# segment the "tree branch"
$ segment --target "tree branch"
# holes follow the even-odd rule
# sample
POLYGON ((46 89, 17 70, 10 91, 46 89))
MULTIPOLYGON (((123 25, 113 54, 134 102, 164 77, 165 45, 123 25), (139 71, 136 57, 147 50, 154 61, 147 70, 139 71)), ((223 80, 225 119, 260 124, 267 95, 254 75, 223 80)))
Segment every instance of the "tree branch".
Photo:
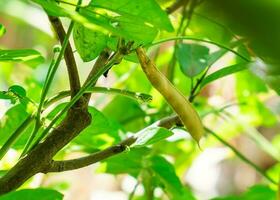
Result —
POLYGON ((51 172, 59 172, 77 169, 90 165, 103 160, 107 158, 118 154, 126 150, 127 147, 131 145, 136 141, 136 137, 130 137, 123 141, 118 144, 119 145, 112 146, 106 149, 81 158, 63 161, 52 161, 52 162, 49 167, 48 166, 45 172, 44 170, 44 173, 51 172))
POLYGON ((43 142, 38 144, 33 150, 24 157, 11 169, 0 179, 0 195, 11 191, 17 188, 22 185, 25 181, 37 173, 44 171, 46 171, 46 167, 48 167, 52 161, 53 156, 61 149, 67 144, 75 137, 85 128, 89 125, 91 121, 91 117, 87 110, 87 104, 83 107, 79 107, 75 106, 71 108, 68 112, 66 116, 63 120, 49 135, 43 142))
MULTIPOLYGON (((73 53, 72 47, 71 46, 69 42, 65 50, 64 57, 66 64, 69 77, 70 88, 71 92, 71 97, 75 96, 75 95, 79 90, 81 86, 80 83, 79 75, 75 59, 73 53)), ((59 18, 58 17, 48 16, 50 22, 56 33, 61 44, 63 43, 64 39, 66 34, 62 24, 59 18)))
POLYGON ((181 7, 185 5, 190 1, 188 0, 177 0, 177 1, 172 4, 172 5, 167 8, 166 9, 167 14, 171 14, 181 7))

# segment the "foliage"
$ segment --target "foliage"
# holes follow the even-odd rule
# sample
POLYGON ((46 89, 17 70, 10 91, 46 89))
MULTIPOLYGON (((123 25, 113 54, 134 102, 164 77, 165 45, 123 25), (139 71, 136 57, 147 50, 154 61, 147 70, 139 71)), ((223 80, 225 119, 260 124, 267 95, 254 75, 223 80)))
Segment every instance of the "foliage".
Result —
MULTIPOLYGON (((88 155, 106 155, 102 158, 86 165, 99 162, 98 172, 108 173, 114 175, 125 174, 134 178, 144 189, 144 193, 131 195, 133 199, 153 199, 157 188, 163 192, 156 198, 173 200, 198 199, 203 191, 196 188, 183 177, 206 148, 216 148, 221 143, 233 151, 234 155, 239 158, 261 175, 260 181, 263 185, 256 183, 246 191, 237 195, 210 197, 214 200, 242 199, 247 200, 275 199, 278 174, 267 173, 279 162, 280 148, 275 142, 279 125, 280 64, 279 55, 280 37, 279 21, 280 5, 277 0, 265 1, 253 0, 225 2, 221 0, 206 1, 192 0, 165 1, 147 0, 94 0, 86 2, 70 0, 65 1, 55 0, 10 1, 4 0, 0 5, 0 12, 6 19, 0 26, 0 73, 1 77, 0 86, 1 115, 0 126, 0 178, 0 185, 19 158, 30 158, 31 152, 50 138, 58 126, 66 124, 67 118, 79 120, 81 116, 71 116, 86 99, 88 94, 93 93, 88 107, 84 106, 91 116, 92 122, 68 140, 55 155, 55 159, 63 160, 75 150, 88 155), (141 69, 135 51, 139 46, 148 50, 148 55, 158 68, 181 93, 189 99, 205 125, 204 137, 198 146, 187 131, 160 94, 153 88, 141 69), (10 16, 11 8, 6 5, 31 9, 35 6, 38 12, 60 19, 71 22, 69 26, 63 23, 66 33, 60 41, 61 47, 54 46, 54 39, 29 19, 10 16), (242 150, 242 145, 235 141, 246 138, 272 160, 268 163, 252 162, 259 157, 250 158, 251 154, 242 150), (69 59, 69 42, 75 51, 70 53, 78 68, 71 76, 71 64, 60 61, 69 59), (78 86, 78 92, 73 90, 73 81, 88 80, 78 86), (9 152, 16 152, 16 161, 9 161, 9 152), (22 34, 26 40, 20 41, 12 34, 22 34), (12 26, 19 27, 19 33, 12 33, 12 26), (272 134, 264 134, 263 129, 271 130, 272 134), (122 143, 131 138, 136 140, 130 143, 122 143), (170 11, 175 4, 179 9, 170 11), (103 65, 95 68, 105 58, 103 65), (37 35, 27 34, 36 30, 37 35), (15 42, 9 45, 5 40, 15 42), (237 145, 230 144, 233 139, 237 145), (263 10, 263 17, 258 13, 263 10), (64 71, 65 64, 68 71, 64 71), (101 79, 103 75, 108 78, 101 79)), ((0 199, 39 199, 63 199, 63 195, 57 191, 49 189, 21 189, 11 192, 0 197, 0 199)), ((28 181, 24 187, 31 187, 28 181)), ((44 152, 51 152, 51 147, 44 152)), ((229 157, 223 160, 234 160, 229 157)), ((170 99, 176 95, 170 94, 170 99)))

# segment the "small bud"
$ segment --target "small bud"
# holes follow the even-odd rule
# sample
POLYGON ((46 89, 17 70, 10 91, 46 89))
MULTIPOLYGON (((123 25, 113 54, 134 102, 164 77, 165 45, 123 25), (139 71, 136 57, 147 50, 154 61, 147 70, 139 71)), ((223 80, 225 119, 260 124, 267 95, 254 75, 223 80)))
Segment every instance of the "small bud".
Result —
POLYGON ((61 50, 61 46, 59 45, 55 45, 53 48, 53 52, 55 53, 59 53, 61 50))

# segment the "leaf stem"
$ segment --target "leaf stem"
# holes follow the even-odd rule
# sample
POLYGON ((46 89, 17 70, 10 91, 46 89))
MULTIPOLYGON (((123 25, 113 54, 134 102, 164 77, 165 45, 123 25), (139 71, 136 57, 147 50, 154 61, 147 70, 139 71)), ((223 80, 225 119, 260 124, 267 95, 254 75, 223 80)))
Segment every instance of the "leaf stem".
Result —
MULTIPOLYGON (((85 93, 96 93, 115 94, 120 95, 136 100, 144 103, 149 102, 152 100, 152 96, 148 94, 135 92, 130 91, 122 89, 111 88, 103 87, 95 87, 85 91, 85 93)), ((66 97, 70 96, 70 91, 63 91, 45 101, 44 106, 45 108, 62 99, 66 97)))
POLYGON ((187 36, 178 36, 176 37, 172 37, 156 41, 152 43, 146 45, 144 46, 149 47, 161 44, 167 42, 177 40, 188 40, 201 42, 205 43, 212 44, 226 50, 231 52, 239 57, 244 60, 248 62, 250 62, 250 60, 241 54, 234 50, 222 44, 220 44, 216 42, 208 40, 198 38, 187 36))

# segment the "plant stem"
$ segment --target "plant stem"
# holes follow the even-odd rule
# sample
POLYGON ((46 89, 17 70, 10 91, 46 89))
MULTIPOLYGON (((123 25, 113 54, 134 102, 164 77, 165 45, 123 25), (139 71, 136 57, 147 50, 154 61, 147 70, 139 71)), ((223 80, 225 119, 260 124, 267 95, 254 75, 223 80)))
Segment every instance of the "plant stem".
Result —
POLYGON ((127 148, 135 142, 137 138, 133 137, 129 137, 118 144, 97 152, 84 157, 79 158, 70 160, 58 161, 52 161, 50 165, 44 173, 51 172, 59 172, 72 170, 81 168, 92 164, 103 160, 109 157, 111 157, 125 151, 127 148))
POLYGON ((249 165, 253 168, 259 173, 263 176, 269 181, 272 183, 277 185, 277 182, 274 180, 265 172, 258 166, 247 158, 240 152, 234 147, 218 135, 214 132, 208 128, 206 127, 204 127, 207 132, 209 133, 218 140, 224 145, 231 149, 236 155, 237 156, 243 161, 249 165))
POLYGON ((226 50, 231 52, 239 57, 244 60, 248 62, 250 62, 250 60, 241 54, 234 50, 224 45, 220 44, 219 43, 208 40, 198 38, 187 36, 176 36, 178 37, 174 37, 163 39, 164 40, 159 40, 155 42, 146 45, 144 46, 149 47, 161 44, 169 41, 180 40, 188 40, 202 42, 210 44, 212 44, 226 50))
POLYGON ((64 108, 61 112, 58 113, 50 123, 44 130, 38 139, 36 140, 31 149, 33 149, 47 134, 61 116, 65 113, 82 97, 85 92, 86 91, 92 87, 92 86, 97 80, 100 76, 113 66, 116 62, 120 60, 123 56, 119 51, 117 51, 106 65, 88 81, 88 83, 83 86, 79 91, 70 101, 64 108))
POLYGON ((41 113, 46 96, 58 67, 63 56, 68 43, 69 38, 71 34, 74 24, 74 22, 72 21, 67 32, 65 39, 62 46, 61 51, 60 51, 57 59, 53 62, 51 64, 49 68, 43 88, 40 101, 39 104, 36 116, 36 121, 35 126, 25 146, 21 155, 21 157, 25 155, 29 148, 37 133, 41 126, 40 119, 41 121, 41 113))
POLYGON ((17 140, 21 135, 26 128, 27 128, 34 118, 34 116, 30 114, 22 123, 14 132, 5 143, 0 150, 0 160, 1 160, 10 148, 17 140))
MULTIPOLYGON (((126 90, 113 88, 101 87, 95 87, 85 91, 85 93, 97 93, 114 94, 121 95, 144 103, 149 102, 152 100, 152 96, 151 95, 142 93, 134 92, 126 90)), ((56 95, 46 100, 44 104, 44 108, 46 108, 59 100, 60 100, 66 97, 70 96, 70 91, 62 91, 56 95)))
MULTIPOLYGON (((62 26, 59 28, 63 29, 59 31, 62 33, 58 33, 60 40, 64 39, 63 40, 62 46, 60 51, 56 60, 54 58, 49 68, 43 88, 38 108, 36 116, 36 122, 33 131, 30 136, 25 146, 21 155, 21 157, 25 155, 34 139, 41 126, 41 114, 45 99, 48 92, 51 84, 53 80, 55 74, 65 53, 68 47, 68 51, 72 53, 72 50, 69 45, 69 39, 73 29, 74 25, 75 22, 72 20, 69 26, 66 36, 62 26)), ((75 74, 74 78, 70 77, 70 81, 72 87, 73 83, 72 79, 78 79, 74 81, 75 87, 76 88, 71 88, 71 93, 75 93, 80 88, 79 81, 78 74, 75 74)), ((74 74, 78 72, 75 70, 76 66, 74 62, 75 62, 74 57, 71 60, 70 66, 71 64, 75 65, 74 68, 74 74)), ((79 0, 78 2, 78 6, 81 5, 82 1, 83 0, 79 0)), ((76 12, 78 9, 78 7, 76 7, 76 12)), ((73 74, 69 72, 69 75, 73 74)))
POLYGON ((128 200, 133 200, 136 190, 140 183, 138 180, 132 191, 129 195, 128 200))

